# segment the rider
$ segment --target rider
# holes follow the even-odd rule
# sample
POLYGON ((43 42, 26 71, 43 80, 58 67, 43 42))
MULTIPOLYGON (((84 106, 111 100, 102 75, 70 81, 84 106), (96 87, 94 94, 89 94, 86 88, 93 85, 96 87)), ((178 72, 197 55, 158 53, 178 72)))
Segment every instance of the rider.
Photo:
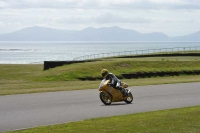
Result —
POLYGON ((109 72, 107 69, 103 69, 101 72, 103 78, 107 79, 105 80, 110 80, 110 85, 114 88, 118 90, 120 90, 123 95, 123 96, 127 96, 128 95, 125 89, 121 86, 121 82, 114 74, 110 73, 109 72))

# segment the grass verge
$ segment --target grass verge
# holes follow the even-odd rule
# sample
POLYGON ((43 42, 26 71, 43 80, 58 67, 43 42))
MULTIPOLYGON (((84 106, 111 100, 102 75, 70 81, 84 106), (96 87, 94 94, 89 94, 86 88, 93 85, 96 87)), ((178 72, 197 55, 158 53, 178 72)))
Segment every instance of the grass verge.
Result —
MULTIPOLYGON (((96 89, 99 87, 100 81, 101 80, 96 80, 98 81, 49 81, 37 82, 31 81, 23 82, 19 82, 5 81, 8 83, 0 83, 0 95, 8 95, 19 94, 34 93, 49 92, 62 91, 77 90, 96 89)), ((159 77, 149 78, 129 79, 124 79, 121 81, 128 83, 130 87, 131 86, 143 86, 148 85, 167 84, 181 83, 196 82, 200 82, 200 75, 194 75, 186 76, 188 75, 182 75, 184 76, 179 76, 159 77)))
MULTIPOLYGON (((163 72, 174 71, 172 72, 181 71, 191 71, 200 70, 200 64, 199 57, 150 57, 146 58, 112 58, 101 61, 85 63, 80 63, 68 65, 63 66, 52 69, 43 72, 43 64, 30 64, 26 65, 4 64, 0 64, 0 95, 22 94, 27 93, 58 91, 74 90, 91 89, 98 88, 100 81, 101 76, 100 72, 103 68, 107 68, 110 71, 120 77, 122 73, 152 72, 163 72), (78 80, 81 78, 90 78, 97 79, 93 81, 89 80, 84 81, 78 80)), ((131 86, 147 85, 164 84, 175 83, 196 82, 200 82, 200 75, 183 75, 179 76, 152 77, 148 78, 128 79, 122 79, 122 81, 126 82, 131 86)))
POLYGON ((151 112, 134 114, 119 116, 102 118, 98 118, 75 122, 50 126, 46 126, 40 127, 24 130, 11 132, 6 132, 9 133, 199 133, 200 131, 200 106, 194 106, 196 107, 191 107, 176 109, 167 110, 151 112))

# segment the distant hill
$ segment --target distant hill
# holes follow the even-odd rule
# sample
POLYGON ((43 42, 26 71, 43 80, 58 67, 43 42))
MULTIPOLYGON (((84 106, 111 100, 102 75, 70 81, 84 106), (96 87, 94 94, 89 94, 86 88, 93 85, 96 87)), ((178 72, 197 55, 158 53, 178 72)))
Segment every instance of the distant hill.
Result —
POLYGON ((72 30, 59 30, 48 28, 40 27, 34 26, 36 27, 30 27, 11 33, 5 34, 1 34, 0 37, 0 41, 200 41, 200 31, 186 36, 170 37, 163 33, 156 32, 143 34, 133 30, 126 29, 122 29, 118 27, 110 27, 104 28, 106 27, 100 28, 95 28, 89 27, 85 29, 80 31, 72 30))
POLYGON ((189 35, 174 37, 170 38, 171 41, 190 41, 199 42, 200 40, 200 31, 197 32, 189 35))
POLYGON ((25 28, 21 30, 12 33, 4 34, 0 35, 0 40, 3 41, 57 41, 66 39, 66 35, 67 36, 74 32, 75 31, 59 30, 53 29, 40 27, 34 26, 36 27, 31 27, 25 28))

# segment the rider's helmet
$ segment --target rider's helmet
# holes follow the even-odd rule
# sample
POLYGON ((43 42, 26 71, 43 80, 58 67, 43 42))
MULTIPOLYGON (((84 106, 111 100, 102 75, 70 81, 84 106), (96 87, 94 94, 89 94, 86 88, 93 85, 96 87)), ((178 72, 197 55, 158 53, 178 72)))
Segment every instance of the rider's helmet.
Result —
POLYGON ((108 71, 107 69, 103 69, 101 72, 103 78, 106 78, 107 77, 109 72, 108 71))

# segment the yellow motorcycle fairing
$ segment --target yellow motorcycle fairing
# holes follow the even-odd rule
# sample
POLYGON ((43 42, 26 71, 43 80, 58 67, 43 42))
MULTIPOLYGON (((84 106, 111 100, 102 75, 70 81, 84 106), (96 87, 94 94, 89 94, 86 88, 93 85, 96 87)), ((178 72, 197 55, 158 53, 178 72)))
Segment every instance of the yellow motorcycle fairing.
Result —
MULTIPOLYGON (((123 96, 120 90, 118 90, 112 87, 108 86, 108 84, 110 81, 111 80, 107 80, 103 83, 104 84, 100 86, 99 91, 106 93, 104 94, 109 93, 112 97, 112 102, 116 102, 125 101, 123 100, 127 99, 128 95, 127 97, 123 97, 123 96)), ((128 86, 124 83, 126 86, 124 87, 126 87, 128 86)))

